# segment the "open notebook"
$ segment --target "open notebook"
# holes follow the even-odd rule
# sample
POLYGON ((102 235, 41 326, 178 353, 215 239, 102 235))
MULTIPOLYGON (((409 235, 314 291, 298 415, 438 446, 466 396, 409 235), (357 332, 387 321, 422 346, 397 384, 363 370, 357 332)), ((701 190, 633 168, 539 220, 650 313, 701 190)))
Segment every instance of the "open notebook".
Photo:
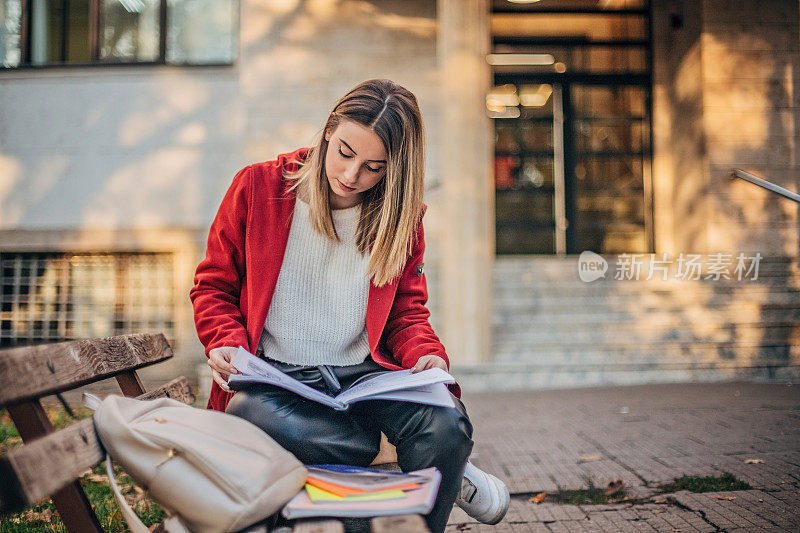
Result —
POLYGON ((447 372, 437 367, 412 374, 410 369, 394 371, 387 371, 361 381, 334 397, 328 395, 298 381, 262 359, 256 357, 240 346, 232 364, 242 374, 230 374, 228 381, 229 388, 236 390, 244 383, 265 383, 286 389, 306 398, 339 410, 346 410, 350 404, 360 401, 377 399, 405 401, 449 407, 455 407, 452 397, 445 384, 454 383, 455 379, 447 372))

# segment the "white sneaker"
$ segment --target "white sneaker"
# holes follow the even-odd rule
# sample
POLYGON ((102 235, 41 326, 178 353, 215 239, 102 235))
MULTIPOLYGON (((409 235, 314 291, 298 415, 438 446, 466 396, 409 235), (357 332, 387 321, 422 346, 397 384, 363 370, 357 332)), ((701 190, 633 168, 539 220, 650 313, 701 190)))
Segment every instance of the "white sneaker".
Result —
POLYGON ((459 495, 455 503, 470 516, 482 523, 491 525, 499 523, 505 515, 509 507, 510 499, 509 491, 503 482, 493 475, 485 473, 467 461, 459 495))

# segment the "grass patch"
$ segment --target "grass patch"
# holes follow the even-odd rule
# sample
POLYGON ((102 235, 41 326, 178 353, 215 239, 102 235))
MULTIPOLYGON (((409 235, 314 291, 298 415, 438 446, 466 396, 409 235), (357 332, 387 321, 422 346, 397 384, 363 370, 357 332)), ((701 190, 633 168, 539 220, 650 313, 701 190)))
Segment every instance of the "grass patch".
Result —
POLYGON ((552 495, 548 494, 546 501, 552 496, 552 501, 563 504, 574 505, 601 504, 620 503, 626 499, 625 493, 619 493, 609 496, 603 489, 595 488, 589 489, 573 490, 561 491, 552 495))
POLYGON ((697 493, 748 490, 753 488, 747 483, 738 479, 733 475, 727 472, 719 476, 689 476, 685 475, 680 478, 676 478, 674 483, 669 484, 659 487, 665 492, 674 492, 682 490, 686 490, 697 493))
POLYGON ((696 493, 709 492, 721 492, 745 490, 749 490, 753 488, 747 483, 738 479, 730 473, 724 473, 720 476, 683 476, 672 483, 659 486, 657 492, 646 498, 638 499, 628 494, 623 485, 613 487, 613 483, 606 488, 599 488, 592 485, 587 489, 573 490, 562 490, 550 493, 540 493, 531 497, 529 501, 534 502, 545 502, 572 505, 595 505, 620 503, 631 504, 646 503, 653 499, 653 496, 685 490, 696 493))
POLYGON ((532 502, 546 502, 570 505, 592 505, 622 503, 630 501, 630 499, 622 479, 610 482, 605 488, 596 487, 591 480, 587 480, 589 487, 588 489, 569 490, 560 490, 554 493, 540 493, 529 499, 532 502))
MULTIPOLYGON (((128 531, 118 507, 107 477, 104 465, 98 465, 92 471, 81 477, 80 482, 104 530, 110 532, 123 532, 128 531)), ((51 500, 47 498, 26 510, 0 520, 0 533, 24 533, 65 532, 66 530, 51 500)), ((115 465, 115 472, 120 487, 128 502, 147 526, 160 522, 166 517, 163 509, 154 502, 146 497, 142 489, 135 485, 132 479, 115 465)), ((21 444, 21 440, 6 410, 0 410, 0 453, 4 454, 21 444)), ((45 407, 49 418, 57 429, 75 422, 62 407, 45 407)), ((93 413, 90 409, 82 407, 74 409, 77 419, 88 418, 93 413)))
POLYGON ((10 449, 20 444, 21 440, 15 427, 6 409, 0 409, 0 453, 5 453, 10 449))

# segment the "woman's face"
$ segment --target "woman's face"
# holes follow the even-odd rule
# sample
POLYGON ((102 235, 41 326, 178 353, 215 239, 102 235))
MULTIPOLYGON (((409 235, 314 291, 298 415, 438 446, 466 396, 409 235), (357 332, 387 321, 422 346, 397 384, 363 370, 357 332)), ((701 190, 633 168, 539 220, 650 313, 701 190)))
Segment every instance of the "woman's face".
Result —
POLYGON ((354 206, 361 202, 364 192, 376 185, 386 175, 387 155, 383 143, 374 131, 353 121, 343 120, 334 130, 325 134, 325 138, 328 142, 327 152, 325 158, 325 169, 330 189, 330 201, 332 209, 342 209, 354 206))

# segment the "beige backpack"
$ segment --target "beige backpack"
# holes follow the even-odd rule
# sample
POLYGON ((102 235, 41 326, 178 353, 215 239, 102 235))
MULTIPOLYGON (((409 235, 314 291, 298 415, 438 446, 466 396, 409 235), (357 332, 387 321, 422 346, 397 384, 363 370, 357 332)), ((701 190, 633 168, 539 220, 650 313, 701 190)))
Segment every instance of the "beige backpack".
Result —
MULTIPOLYGON (((94 418, 96 430, 109 456, 121 466, 150 496, 194 533, 228 532, 242 529, 275 513, 304 486, 306 469, 297 459, 256 426, 240 418, 220 412, 194 408, 168 398, 146 401, 110 395, 104 401, 86 399, 87 406, 96 407, 94 418)), ((116 485, 110 461, 107 456, 106 467, 121 509, 131 530, 136 533, 148 531, 125 501, 116 485)), ((173 519, 171 530, 177 529, 173 519)))

